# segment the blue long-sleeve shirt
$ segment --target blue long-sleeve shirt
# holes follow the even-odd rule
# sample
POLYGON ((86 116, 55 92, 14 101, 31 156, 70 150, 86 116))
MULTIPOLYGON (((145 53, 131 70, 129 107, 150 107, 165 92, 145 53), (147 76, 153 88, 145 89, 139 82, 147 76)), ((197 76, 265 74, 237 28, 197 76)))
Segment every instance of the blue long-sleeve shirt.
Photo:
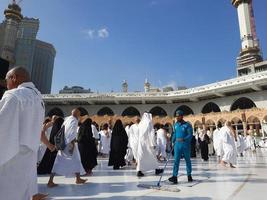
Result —
POLYGON ((192 126, 187 122, 184 121, 180 122, 176 122, 174 125, 174 132, 172 138, 172 143, 174 144, 175 142, 186 145, 190 145, 191 144, 191 140, 193 136, 193 131, 192 126), (180 138, 181 138, 185 141, 181 142, 179 142, 176 140, 180 138))

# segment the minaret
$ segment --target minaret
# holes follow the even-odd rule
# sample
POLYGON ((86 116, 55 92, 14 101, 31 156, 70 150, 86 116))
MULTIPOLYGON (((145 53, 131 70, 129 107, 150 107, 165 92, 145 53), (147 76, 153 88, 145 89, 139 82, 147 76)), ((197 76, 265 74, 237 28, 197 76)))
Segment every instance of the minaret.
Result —
POLYGON ((151 86, 149 82, 148 83, 148 79, 145 79, 144 88, 145 92, 149 92, 150 90, 150 86, 151 86))
POLYGON ((15 50, 17 35, 19 24, 23 17, 21 13, 21 9, 18 4, 14 1, 13 2, 13 3, 8 5, 8 8, 4 11, 5 19, 4 23, 5 25, 3 45, 0 53, 0 57, 10 62, 10 63, 11 68, 15 63, 15 50))
POLYGON ((128 84, 126 80, 124 80, 122 86, 122 91, 123 93, 127 93, 128 91, 128 84))
POLYGON ((239 24, 241 40, 241 50, 239 55, 237 58, 237 70, 238 76, 246 75, 255 72, 255 64, 262 61, 263 60, 260 48, 259 41, 256 35, 256 31, 254 15, 253 11, 252 0, 232 0, 232 5, 237 8, 239 24))

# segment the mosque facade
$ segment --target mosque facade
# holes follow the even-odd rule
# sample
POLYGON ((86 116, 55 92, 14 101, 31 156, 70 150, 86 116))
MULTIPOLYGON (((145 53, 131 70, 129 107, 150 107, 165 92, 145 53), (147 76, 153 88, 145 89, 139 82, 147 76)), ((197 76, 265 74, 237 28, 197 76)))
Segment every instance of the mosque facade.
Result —
POLYGON ((152 112, 154 123, 173 124, 175 110, 183 110, 185 114, 185 119, 189 121, 195 128, 202 126, 211 129, 215 129, 219 122, 222 123, 229 119, 238 131, 249 132, 260 136, 262 133, 262 127, 266 125, 267 121, 267 61, 264 62, 259 41, 257 38, 252 4, 252 0, 232 0, 232 5, 237 9, 238 15, 241 43, 241 49, 237 58, 237 77, 223 81, 192 88, 183 88, 179 90, 174 90, 168 89, 160 91, 154 88, 151 88, 151 84, 146 80, 144 84, 144 92, 128 92, 128 85, 126 81, 122 82, 122 93, 105 93, 55 94, 43 95, 46 106, 46 114, 50 116, 55 114, 67 117, 73 108, 80 107, 84 113, 88 113, 94 121, 100 124, 108 122, 112 124, 117 119, 121 119, 126 123, 130 122, 136 116, 141 116, 143 112, 147 111, 152 112))

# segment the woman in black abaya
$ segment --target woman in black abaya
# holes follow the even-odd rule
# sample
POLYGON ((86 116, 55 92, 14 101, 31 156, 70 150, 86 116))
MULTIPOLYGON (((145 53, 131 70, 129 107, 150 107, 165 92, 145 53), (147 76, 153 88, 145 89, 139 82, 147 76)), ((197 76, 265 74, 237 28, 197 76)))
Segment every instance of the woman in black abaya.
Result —
POLYGON ((125 160, 124 158, 126 154, 128 141, 128 137, 126 132, 124 128, 121 120, 117 120, 113 128, 111 139, 111 143, 110 148, 111 148, 108 165, 113 167, 114 170, 118 169, 126 165, 125 160))
POLYGON ((200 145, 201 154, 201 158, 205 161, 208 161, 209 157, 208 154, 208 150, 209 138, 206 132, 206 130, 204 130, 200 131, 200 132, 198 140, 200 145))
POLYGON ((87 173, 87 175, 90 175, 92 173, 92 169, 97 165, 97 151, 95 143, 95 139, 93 138, 92 129, 91 127, 92 121, 90 118, 86 118, 81 124, 78 133, 78 146, 81 158, 81 161, 84 168, 87 173))
MULTIPOLYGON (((38 174, 50 174, 53 167, 54 162, 57 154, 57 151, 55 150, 52 152, 47 148, 43 157, 42 160, 38 166, 37 171, 38 174)), ((49 139, 50 144, 55 145, 55 143, 54 138, 56 134, 57 134, 61 127, 64 121, 64 119, 60 117, 57 117, 53 123, 53 124, 51 132, 49 139)))

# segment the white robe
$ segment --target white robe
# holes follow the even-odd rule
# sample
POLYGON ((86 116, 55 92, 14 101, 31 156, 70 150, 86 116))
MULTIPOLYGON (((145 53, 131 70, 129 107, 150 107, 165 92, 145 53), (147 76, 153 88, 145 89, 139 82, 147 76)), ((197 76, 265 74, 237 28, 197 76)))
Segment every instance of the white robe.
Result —
POLYGON ((128 137, 130 147, 131 147, 134 158, 136 159, 137 157, 138 142, 139 138, 139 131, 138 124, 134 124, 130 127, 129 134, 129 139, 128 137))
POLYGON ((245 139, 245 142, 246 150, 253 150, 254 152, 255 148, 254 141, 252 136, 251 135, 247 135, 245 139))
POLYGON ((231 131, 227 126, 225 126, 221 128, 220 133, 222 137, 223 156, 222 159, 223 161, 228 163, 235 164, 237 163, 237 154, 234 137, 232 136, 231 131))
POLYGON ((210 143, 208 145, 208 154, 211 155, 213 154, 213 131, 212 133, 209 129, 207 132, 207 134, 208 136, 210 140, 209 139, 210 143))
POLYGON ((166 158, 166 147, 167 141, 165 131, 163 129, 159 129, 157 132, 157 141, 158 155, 160 155, 164 158, 166 158))
POLYGON ((237 141, 235 142, 237 150, 237 153, 242 154, 245 149, 245 143, 244 139, 242 135, 238 135, 237 137, 237 141))
POLYGON ((93 136, 95 139, 99 139, 99 133, 96 127, 94 126, 96 125, 91 124, 91 125, 93 136))
POLYGON ((70 177, 75 175, 75 173, 85 174, 85 171, 81 163, 80 153, 79 152, 78 148, 77 143, 74 144, 74 148, 73 153, 69 153, 71 152, 69 151, 73 146, 73 145, 72 141, 76 139, 77 135, 78 121, 75 117, 71 116, 70 116, 65 119, 65 120, 62 126, 65 125, 65 141, 67 146, 66 147, 63 151, 58 151, 54 164, 52 171, 52 173, 58 174, 59 175, 63 175, 67 177, 70 177))
POLYGON ((35 87, 31 82, 27 82, 18 86, 18 88, 6 91, 0 103, 0 193, 1 199, 10 200, 29 200, 34 194, 38 193, 37 182, 37 171, 36 167, 38 146, 39 146, 42 123, 44 119, 44 106, 40 92, 35 87))
POLYGON ((220 132, 220 129, 216 129, 213 133, 213 143, 215 151, 217 155, 218 156, 222 156, 223 154, 222 139, 220 132))
MULTIPOLYGON (((41 162, 46 151, 47 147, 44 143, 41 142, 39 146, 38 152, 37 157, 38 155, 37 162, 39 164, 41 162)), ((49 127, 45 132, 45 135, 48 140, 49 141, 52 128, 53 127, 49 127)))
POLYGON ((134 156, 133 155, 132 148, 131 150, 130 143, 130 127, 128 124, 125 128, 125 130, 127 134, 128 138, 127 151, 125 156, 125 160, 128 162, 131 162, 132 161, 134 156))
POLYGON ((156 147, 155 134, 153 127, 152 120, 152 115, 149 113, 144 113, 144 114, 138 126, 139 130, 138 146, 137 153, 137 171, 145 171, 154 170, 158 168, 158 163, 156 157, 156 153, 154 148, 156 147))
POLYGON ((100 132, 101 137, 100 140, 101 147, 100 149, 100 153, 105 154, 106 154, 106 155, 110 153, 110 149, 111 137, 111 131, 108 130, 109 134, 109 136, 106 135, 103 130, 101 131, 100 132))

